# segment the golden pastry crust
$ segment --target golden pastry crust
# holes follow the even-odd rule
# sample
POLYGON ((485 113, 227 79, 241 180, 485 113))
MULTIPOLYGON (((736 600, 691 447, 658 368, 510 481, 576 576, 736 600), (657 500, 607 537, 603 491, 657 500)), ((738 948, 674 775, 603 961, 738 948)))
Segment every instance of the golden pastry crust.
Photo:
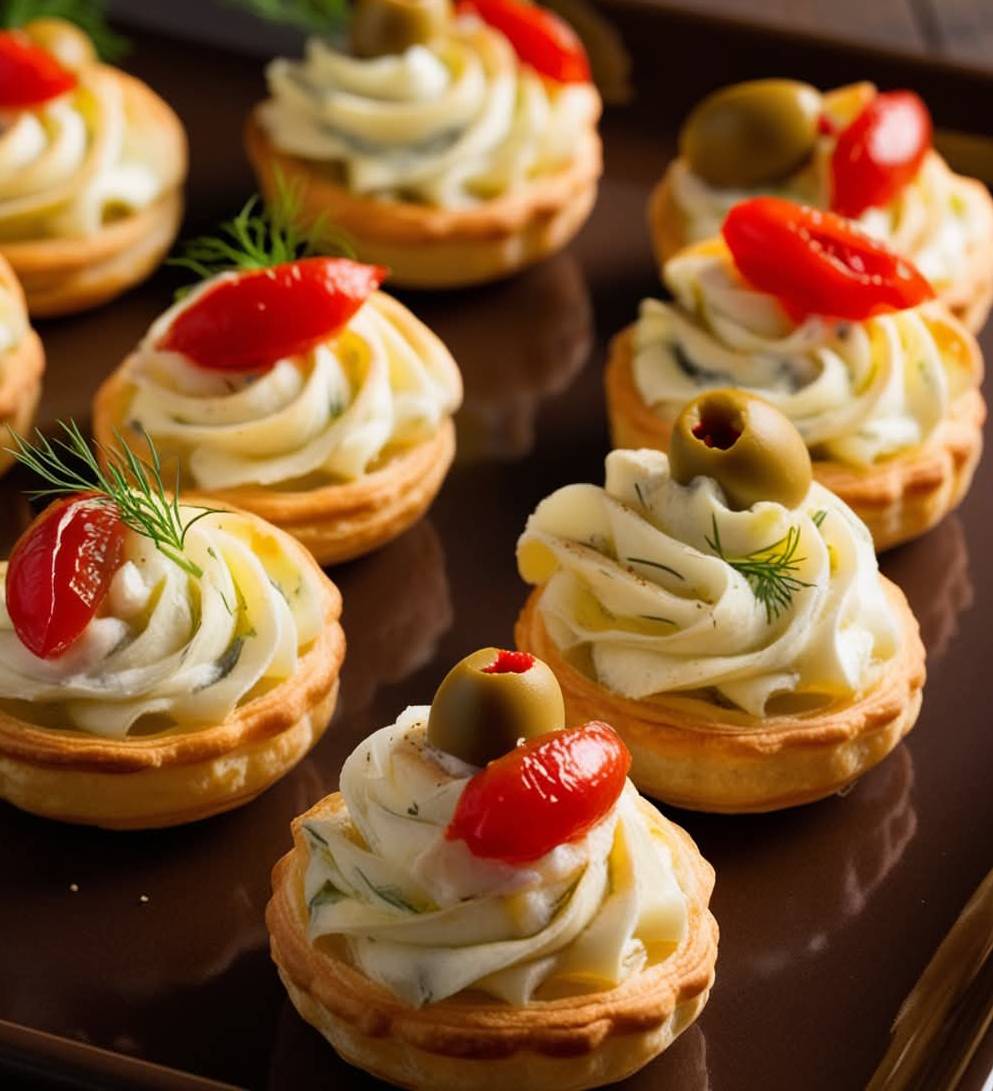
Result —
POLYGON ((0 242, 0 252, 9 260, 23 285, 32 316, 53 316, 81 312, 106 302, 148 277, 164 259, 178 232, 183 210, 182 186, 187 172, 187 143, 184 129, 172 109, 145 84, 120 70, 101 66, 102 72, 122 83, 126 110, 132 124, 150 134, 160 168, 168 171, 161 195, 151 204, 105 226, 93 236, 74 238, 47 238, 0 242))
MULTIPOLYGON (((869 527, 878 553, 922 535, 958 506, 969 489, 982 452, 986 405, 979 389, 969 389, 951 404, 948 414, 924 445, 862 470, 833 460, 813 460, 814 478, 842 498, 869 527)), ((633 379, 634 329, 632 325, 617 335, 611 343, 605 374, 608 416, 613 445, 619 448, 667 450, 673 422, 662 418, 643 401, 633 379)), ((982 375, 982 361, 975 340, 963 330, 960 344, 967 345, 972 356, 970 368, 978 383, 982 375)))
MULTIPOLYGON (((224 504, 249 511, 288 532, 301 542, 321 565, 331 565, 366 554, 399 536, 427 511, 441 487, 455 454, 455 427, 449 417, 431 438, 391 457, 384 465, 351 482, 319 486, 302 492, 254 486, 212 490, 209 494, 184 487, 184 501, 199 503, 208 495, 224 504)), ((129 446, 145 456, 148 447, 142 435, 127 423, 127 411, 134 390, 120 370, 111 374, 100 387, 93 402, 93 430, 96 441, 104 448, 113 444, 116 429, 129 446)))
POLYGON ((596 128, 600 110, 600 100, 591 88, 588 123, 576 145, 572 162, 560 171, 534 180, 526 188, 466 209, 447 209, 411 202, 399 202, 358 195, 336 183, 320 165, 278 151, 253 111, 245 132, 246 147, 264 196, 274 196, 277 174, 292 185, 300 186, 303 222, 313 222, 323 216, 353 239, 360 259, 389 267, 392 282, 405 287, 446 288, 482 283, 505 277, 564 248, 585 222, 595 202, 602 161, 601 143, 596 128))
MULTIPOLYGON (((40 727, 19 718, 7 708, 0 708, 0 796, 23 810, 63 821, 119 829, 159 828, 191 822, 241 806, 260 794, 304 757, 326 730, 336 703, 346 640, 340 624, 341 595, 304 549, 290 545, 301 568, 311 568, 318 588, 323 623, 316 639, 302 655, 293 676, 235 709, 222 723, 207 727, 181 728, 120 740, 103 738, 77 730, 40 727)), ((0 563, 0 580, 7 569, 0 563)))
MULTIPOLYGON (((984 326, 993 302, 993 198, 985 185, 975 179, 954 175, 955 185, 982 210, 983 225, 958 276, 938 294, 949 310, 972 332, 976 333, 984 326)), ((690 242, 686 219, 673 196, 672 163, 650 194, 648 209, 649 232, 657 262, 660 268, 690 242)), ((942 166, 949 174, 953 174, 942 159, 942 166)))
POLYGON ((666 824, 680 885, 687 897, 688 923, 686 935, 673 955, 610 990, 515 1008, 470 991, 419 1009, 410 1008, 351 965, 333 942, 315 948, 307 937, 308 916, 303 894, 305 851, 301 830, 304 820, 345 806, 335 792, 293 823, 295 848, 278 862, 273 871, 273 896, 266 913, 274 962, 298 1013, 321 1032, 347 1061, 398 1086, 436 1091, 501 1091, 514 1086, 552 1091, 574 1091, 611 1083, 633 1073, 664 1050, 699 1015, 713 982, 719 929, 708 908, 715 875, 685 831, 668 823, 647 801, 641 801, 645 815, 656 825, 666 824))
MULTIPOLYGON (((19 344, 0 360, 0 448, 10 447, 11 439, 7 429, 11 428, 23 435, 29 431, 34 420, 41 394, 45 360, 43 345, 37 334, 29 329, 19 344)), ((23 290, 8 262, 0 255, 0 287, 12 293, 22 308, 26 308, 23 290)), ((0 449, 0 475, 6 473, 14 463, 14 457, 4 449, 0 449)))
POLYGON ((516 645, 549 663, 562 687, 568 723, 600 719, 610 723, 626 741, 633 758, 631 778, 643 792, 682 808, 723 813, 765 812, 811 802, 840 791, 885 757, 913 727, 919 713, 925 676, 925 652, 916 620, 898 586, 880 576, 899 623, 902 649, 871 689, 848 702, 810 713, 771 715, 759 720, 739 710, 723 708, 695 697, 667 694, 636 701, 613 693, 571 665, 548 636, 538 605, 541 589, 532 591, 516 623, 516 645))

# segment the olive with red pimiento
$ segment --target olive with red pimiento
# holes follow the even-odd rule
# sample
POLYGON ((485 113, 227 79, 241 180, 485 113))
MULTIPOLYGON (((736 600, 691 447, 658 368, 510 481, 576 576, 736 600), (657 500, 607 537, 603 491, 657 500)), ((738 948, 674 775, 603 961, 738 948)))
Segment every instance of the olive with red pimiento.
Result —
POLYGON ((565 724, 564 704, 559 684, 547 664, 528 653, 485 648, 471 654, 455 665, 439 686, 432 703, 427 732, 429 742, 437 748, 473 765, 481 766, 513 750, 521 739, 528 740, 562 729, 565 724))
POLYGON ((735 510, 744 510, 761 501, 774 501, 793 509, 803 501, 811 485, 812 469, 809 453, 797 429, 779 410, 759 397, 737 389, 721 389, 704 393, 686 405, 675 422, 669 448, 670 471, 674 480, 685 485, 697 477, 711 477, 721 486, 729 507, 735 510))

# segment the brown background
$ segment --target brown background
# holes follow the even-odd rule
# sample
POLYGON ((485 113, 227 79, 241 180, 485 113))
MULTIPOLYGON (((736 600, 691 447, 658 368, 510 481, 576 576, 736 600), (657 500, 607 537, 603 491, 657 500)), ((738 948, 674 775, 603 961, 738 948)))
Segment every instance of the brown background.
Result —
MULTIPOLYGON (((826 85, 866 75, 922 89, 942 123, 965 129, 989 83, 948 71, 810 45, 783 50, 783 40, 661 16, 653 5, 632 3, 610 9, 635 53, 637 102, 606 117, 606 173, 596 214, 571 250, 512 282, 469 292, 404 297, 447 340, 466 374, 467 402, 460 419, 460 457, 429 517, 382 552, 333 570, 345 597, 349 650, 340 709, 326 738, 296 771, 249 808, 183 829, 127 835, 60 826, 0 807, 0 1019, 236 1085, 260 1089, 367 1088, 376 1083, 343 1065, 291 1009, 269 962, 262 920, 272 862, 287 848, 289 819, 335 785, 341 762, 357 741, 412 703, 427 702, 450 663, 483 643, 507 644, 525 591, 514 570, 514 543, 530 510, 550 490, 574 480, 600 481, 607 446, 600 375, 607 338, 633 318, 638 300, 659 290, 642 219, 648 189, 668 159, 675 122, 703 86, 767 71, 786 55, 789 70, 826 85)), ((989 497, 993 473, 988 459, 963 510, 925 538, 886 557, 883 569, 904 586, 921 620, 930 657, 924 713, 910 740, 844 797, 778 815, 732 819, 675 813, 719 870, 714 907, 723 931, 716 989, 702 1019, 669 1052, 623 1086, 640 1091, 846 1091, 863 1086, 884 1052, 892 1019, 930 957, 991 864, 989 618, 993 612, 989 497)), ((190 226, 200 228, 235 210, 252 186, 240 147, 240 120, 262 91, 260 65, 208 48, 140 35, 128 66, 168 96, 189 127, 193 157, 190 226)), ((167 304, 179 277, 168 269, 123 301, 90 315, 40 326, 51 358, 43 420, 86 411, 92 391, 167 304)), ((0 1055, 64 1069, 80 1060, 0 1024, 0 1055)), ((87 1057, 95 1086, 195 1086, 153 1073, 117 1063, 87 1057)), ((0 485, 0 546, 7 547, 29 516, 19 473, 0 485)), ((979 1052, 963 1091, 979 1089, 991 1058, 988 1042, 979 1052)))

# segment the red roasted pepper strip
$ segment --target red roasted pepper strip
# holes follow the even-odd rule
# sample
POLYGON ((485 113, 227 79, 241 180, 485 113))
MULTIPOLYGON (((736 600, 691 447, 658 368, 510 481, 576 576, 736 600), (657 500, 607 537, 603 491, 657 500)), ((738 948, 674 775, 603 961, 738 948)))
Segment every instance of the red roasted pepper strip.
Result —
POLYGON ((879 93, 838 137, 831 159, 832 190, 831 209, 842 215, 855 219, 868 209, 887 205, 916 177, 932 144, 932 122, 927 108, 918 95, 909 91, 879 93))
POLYGON ((630 752, 613 729, 602 722, 594 721, 581 726, 536 738, 492 762, 467 783, 445 835, 450 840, 463 840, 475 856, 517 864, 536 860, 559 845, 579 838, 607 814, 620 796, 631 761, 630 752))
POLYGON ((15 545, 8 563, 5 581, 6 608, 20 642, 37 656, 47 659, 58 657, 72 646, 95 615, 106 594, 113 575, 120 566, 126 529, 113 505, 95 500, 95 494, 80 494, 53 503, 29 527, 15 545))
POLYGON ((777 298, 797 321, 811 315, 860 321, 875 314, 911 308, 935 296, 931 285, 912 264, 870 238, 849 221, 832 213, 811 209, 780 198, 762 197, 741 202, 730 211, 721 230, 739 272, 752 286, 777 298))
POLYGON ((76 75, 61 66, 55 58, 19 31, 0 32, 0 109, 27 109, 39 106, 73 89, 77 84, 76 75))
POLYGON ((311 257, 265 269, 222 276, 178 314, 156 348, 182 354, 203 368, 226 371, 257 371, 267 369, 283 358, 303 352, 341 330, 383 280, 387 270, 342 258, 311 257))
POLYGON ((533 4, 512 0, 461 0, 457 7, 458 13, 472 12, 507 37, 520 60, 548 79, 563 83, 588 82, 591 78, 589 62, 580 38, 568 23, 550 11, 533 4))

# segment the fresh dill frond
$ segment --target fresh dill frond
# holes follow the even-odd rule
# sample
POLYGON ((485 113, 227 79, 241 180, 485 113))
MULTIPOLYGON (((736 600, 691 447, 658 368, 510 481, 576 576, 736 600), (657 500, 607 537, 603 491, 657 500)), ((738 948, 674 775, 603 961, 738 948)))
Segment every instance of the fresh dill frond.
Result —
POLYGON ((813 514, 812 521, 817 528, 820 529, 828 514, 827 510, 821 509, 813 514))
POLYGON ((354 258, 354 249, 344 234, 328 227, 324 216, 306 230, 299 226, 301 201, 300 186, 288 183, 282 174, 276 173, 276 196, 272 202, 264 203, 258 195, 251 197, 234 218, 222 223, 214 234, 197 237, 183 244, 178 255, 168 260, 168 264, 190 270, 202 280, 226 271, 265 269, 310 256, 335 254, 354 258))
POLYGON ((764 606, 769 624, 791 605, 793 597, 797 592, 813 585, 798 578, 795 573, 804 558, 796 556, 800 540, 800 531, 796 526, 790 527, 786 535, 769 545, 737 558, 726 556, 721 542, 716 517, 712 516, 713 538, 706 539, 708 546, 723 560, 745 577, 757 601, 764 606))
POLYGON ((349 12, 348 0, 225 0, 228 5, 240 8, 264 20, 321 35, 329 35, 341 29, 347 21, 349 12))
POLYGON ((58 18, 76 25, 90 38, 99 57, 108 62, 118 60, 130 50, 130 43, 110 27, 107 20, 106 3, 102 0, 0 0, 0 28, 19 28, 34 20, 42 18, 58 18))
POLYGON ((44 487, 29 491, 29 498, 39 499, 92 491, 102 503, 115 507, 124 525, 152 541, 158 550, 196 579, 203 575, 202 569, 184 554, 186 535, 194 524, 218 509, 202 508, 191 518, 184 518, 180 510, 178 477, 170 498, 163 479, 160 457, 149 436, 141 430, 150 452, 150 462, 139 458, 115 431, 115 447, 90 446, 74 420, 58 422, 63 435, 51 441, 36 430, 36 441, 30 442, 11 429, 15 447, 6 449, 19 462, 35 473, 46 483, 44 487), (103 456, 106 466, 101 465, 98 454, 103 456))

